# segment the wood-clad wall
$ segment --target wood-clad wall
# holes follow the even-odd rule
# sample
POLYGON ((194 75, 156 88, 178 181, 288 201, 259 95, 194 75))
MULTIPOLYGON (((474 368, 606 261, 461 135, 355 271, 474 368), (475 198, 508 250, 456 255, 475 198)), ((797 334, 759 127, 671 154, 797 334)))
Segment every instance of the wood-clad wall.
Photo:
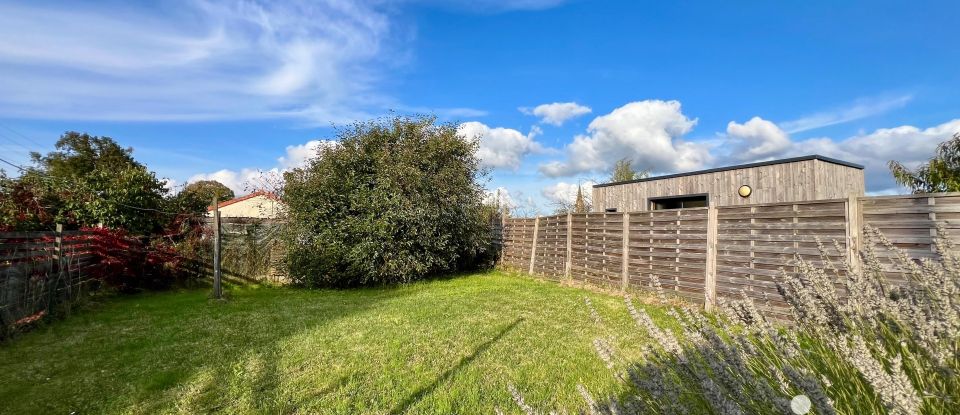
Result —
MULTIPOLYGON (((820 160, 811 160, 814 164, 815 177, 814 190, 814 196, 813 200, 820 200, 844 198, 851 194, 862 196, 865 192, 865 180, 863 170, 820 160)), ((782 200, 778 201, 769 201, 774 203, 781 202, 806 201, 807 200, 782 200)), ((767 203, 765 202, 755 202, 758 203, 767 203)))
POLYGON ((843 279, 849 271, 848 267, 860 267, 859 256, 869 245, 881 261, 884 278, 895 284, 906 283, 904 271, 897 260, 899 249, 911 260, 937 257, 940 249, 960 249, 960 193, 881 197, 857 197, 801 202, 633 212, 574 214, 532 218, 508 219, 504 221, 502 265, 556 280, 583 282, 607 287, 648 289, 656 282, 667 292, 712 305, 717 299, 750 297, 761 310, 773 317, 786 317, 789 309, 777 290, 777 281, 782 272, 796 273, 799 259, 843 279), (894 250, 878 245, 863 228, 878 228, 894 250), (951 248, 936 245, 938 234, 955 245, 951 248))
POLYGON ((702 194, 709 194, 711 206, 725 206, 806 201, 845 198, 851 193, 864 195, 864 179, 863 170, 815 159, 808 160, 730 170, 593 188, 592 203, 594 212, 602 212, 609 208, 616 208, 618 212, 644 211, 649 209, 648 198, 702 194), (749 185, 754 190, 749 198, 741 198, 737 192, 741 185, 749 185))

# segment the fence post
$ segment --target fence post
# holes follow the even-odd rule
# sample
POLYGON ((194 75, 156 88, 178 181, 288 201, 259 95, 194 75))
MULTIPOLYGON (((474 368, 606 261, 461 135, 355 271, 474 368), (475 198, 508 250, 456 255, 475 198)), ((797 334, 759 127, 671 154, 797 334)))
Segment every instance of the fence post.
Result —
POLYGON ((717 245, 718 233, 718 210, 713 204, 709 204, 707 212, 707 239, 705 267, 705 276, 704 293, 705 299, 704 306, 705 310, 710 311, 715 307, 717 299, 716 288, 717 245))
POLYGON ((938 235, 937 226, 936 222, 937 218, 936 212, 934 211, 936 203, 936 198, 931 196, 927 198, 927 204, 931 210, 928 214, 931 226, 929 231, 931 239, 930 248, 931 251, 938 254, 935 241, 938 235))
MULTIPOLYGON (((57 270, 57 283, 52 286, 55 291, 60 281, 65 279, 65 275, 64 271, 65 265, 63 250, 63 224, 56 224, 54 254, 57 270)), ((65 303, 65 312, 69 315, 71 311, 71 303, 73 299, 72 283, 69 279, 69 273, 66 276, 65 284, 67 299, 65 303)))
POLYGON ((214 212, 213 223, 214 232, 213 243, 214 243, 213 254, 214 287, 213 288, 215 298, 218 299, 222 298, 221 275, 221 236, 220 217, 218 197, 215 195, 213 199, 214 212))
POLYGON ((534 274, 534 270, 536 255, 537 242, 539 227, 540 216, 538 215, 535 219, 533 237, 530 262, 529 269, 529 274, 532 275, 534 274))
POLYGON ((565 279, 570 280, 572 277, 572 224, 573 222, 572 217, 572 213, 568 212, 567 215, 567 222, 566 245, 566 250, 565 273, 565 279))
POLYGON ((629 236, 630 214, 624 211, 622 219, 623 220, 622 227, 623 225, 622 237, 622 285, 621 290, 626 291, 629 285, 629 245, 630 241, 629 236))
POLYGON ((847 227, 847 255, 850 268, 849 272, 859 272, 861 268, 860 247, 862 239, 861 210, 860 202, 858 199, 858 195, 854 193, 849 193, 846 205, 847 227))

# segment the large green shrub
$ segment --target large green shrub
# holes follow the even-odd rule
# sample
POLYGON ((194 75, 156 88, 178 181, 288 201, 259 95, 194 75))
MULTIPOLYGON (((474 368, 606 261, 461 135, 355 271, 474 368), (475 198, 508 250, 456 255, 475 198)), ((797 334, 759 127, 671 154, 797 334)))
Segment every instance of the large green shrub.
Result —
POLYGON ((457 135, 456 127, 451 124, 436 124, 433 117, 397 117, 361 123, 338 131, 336 144, 322 147, 307 166, 286 173, 283 198, 290 211, 287 238, 287 262, 291 279, 308 286, 342 286, 402 282, 476 265, 489 253, 488 223, 482 205, 482 189, 478 182, 482 174, 476 154, 478 142, 457 135))

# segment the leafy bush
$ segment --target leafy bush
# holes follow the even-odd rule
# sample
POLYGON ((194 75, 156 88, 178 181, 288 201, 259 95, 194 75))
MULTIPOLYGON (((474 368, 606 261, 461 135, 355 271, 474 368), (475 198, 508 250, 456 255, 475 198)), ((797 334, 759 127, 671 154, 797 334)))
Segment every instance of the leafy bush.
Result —
POLYGON ((284 200, 289 208, 289 228, 287 237, 287 261, 291 279, 308 286, 350 286, 411 281, 425 276, 475 265, 490 253, 487 222, 482 210, 482 189, 476 180, 482 175, 476 154, 478 142, 460 137, 452 124, 436 124, 432 117, 396 117, 357 124, 339 132, 336 144, 322 147, 308 165, 285 174, 284 200))
MULTIPOLYGON (((658 327, 643 309, 636 309, 629 298, 624 302, 639 327, 651 337, 655 346, 645 346, 641 361, 619 359, 610 338, 595 339, 594 348, 610 370, 625 386, 623 395, 596 400, 583 386, 578 388, 592 414, 658 413, 779 414, 787 413, 850 414, 953 414, 960 413, 960 295, 960 256, 941 231, 937 243, 940 259, 915 262, 876 231, 868 228, 865 235, 868 241, 863 271, 840 275, 833 266, 823 270, 801 261, 799 275, 783 274, 777 284, 793 311, 794 325, 782 328, 765 319, 747 296, 721 305, 726 318, 713 318, 686 307, 670 308, 669 312, 681 326, 679 332, 658 327), (892 286, 885 280, 882 263, 873 246, 878 245, 898 255, 894 265, 910 277, 909 286, 892 286)), ((518 391, 510 388, 518 407, 528 413, 535 412, 518 391)), ((588 300, 587 305, 595 321, 603 322, 588 300)))
POLYGON ((188 285, 207 275, 206 269, 209 262, 210 248, 209 238, 201 238, 203 230, 200 224, 195 221, 186 220, 178 225, 184 227, 163 237, 148 238, 144 237, 134 237, 122 230, 105 228, 94 228, 85 230, 92 234, 91 238, 97 247, 98 264, 89 271, 91 278, 121 292, 130 292, 145 289, 162 289, 177 285, 188 285))

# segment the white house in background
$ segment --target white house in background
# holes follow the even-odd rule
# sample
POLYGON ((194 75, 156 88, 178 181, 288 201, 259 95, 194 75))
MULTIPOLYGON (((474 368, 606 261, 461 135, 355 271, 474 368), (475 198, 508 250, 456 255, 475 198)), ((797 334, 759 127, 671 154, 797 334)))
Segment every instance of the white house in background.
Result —
MULTIPOLYGON (((218 203, 221 217, 272 219, 276 219, 283 211, 285 206, 278 196, 273 193, 265 191, 257 191, 250 194, 240 197, 218 203)), ((207 216, 213 216, 214 207, 211 205, 208 209, 207 216)))

